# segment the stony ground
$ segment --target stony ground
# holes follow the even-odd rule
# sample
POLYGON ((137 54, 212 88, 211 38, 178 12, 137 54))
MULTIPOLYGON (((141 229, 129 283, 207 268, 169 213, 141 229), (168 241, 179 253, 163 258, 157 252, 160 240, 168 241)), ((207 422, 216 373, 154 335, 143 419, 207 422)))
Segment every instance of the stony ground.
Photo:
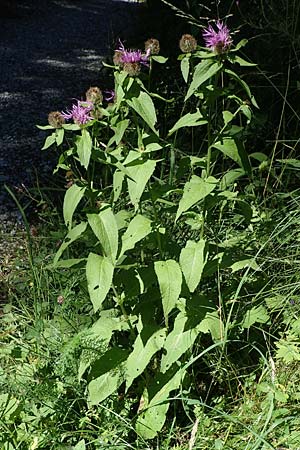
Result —
POLYGON ((4 184, 11 186, 35 186, 36 180, 52 173, 53 165, 49 153, 40 151, 45 134, 36 128, 35 124, 46 124, 48 112, 52 110, 62 110, 70 106, 73 98, 82 98, 89 87, 102 84, 102 59, 111 53, 111 45, 119 36, 123 36, 134 29, 141 6, 113 0, 20 0, 15 3, 15 8, 10 11, 0 9, 0 24, 1 30, 0 53, 0 221, 3 229, 8 215, 18 214, 4 188, 4 184))

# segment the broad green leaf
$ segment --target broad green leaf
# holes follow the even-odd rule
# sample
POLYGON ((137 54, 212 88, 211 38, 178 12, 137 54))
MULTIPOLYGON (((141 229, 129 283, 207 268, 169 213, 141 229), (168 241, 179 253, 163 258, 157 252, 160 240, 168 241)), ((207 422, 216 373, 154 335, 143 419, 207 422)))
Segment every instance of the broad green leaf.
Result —
POLYGON ((161 64, 163 64, 169 59, 160 55, 154 55, 150 57, 152 58, 151 59, 161 64))
POLYGON ((127 229, 122 237, 122 246, 119 258, 123 255, 126 251, 134 248, 136 243, 143 239, 145 237, 152 231, 151 222, 149 219, 141 215, 138 215, 133 218, 129 224, 127 229))
POLYGON ((252 104, 257 108, 258 108, 258 106, 254 97, 252 94, 250 89, 247 83, 236 74, 236 73, 229 69, 225 69, 225 71, 229 76, 237 81, 242 87, 248 96, 252 104))
POLYGON ((55 267, 58 268, 69 268, 75 266, 76 266, 79 264, 81 264, 86 261, 86 258, 74 258, 70 259, 66 259, 56 262, 55 267))
POLYGON ((100 308, 108 293, 110 289, 113 277, 114 267, 112 263, 109 258, 105 257, 92 253, 90 253, 87 260, 86 271, 87 281, 88 285, 88 289, 93 306, 95 312, 100 308))
POLYGON ((220 182, 220 187, 223 192, 225 190, 230 186, 239 178, 244 175, 245 175, 245 171, 241 168, 236 168, 238 169, 234 169, 230 170, 224 174, 220 182))
POLYGON ((218 63, 208 59, 204 60, 196 66, 194 72, 192 81, 190 85, 186 96, 185 101, 193 95, 198 88, 205 82, 218 73, 222 69, 222 65, 218 63))
POLYGON ((64 220, 66 225, 69 229, 72 227, 72 220, 74 212, 76 209, 79 203, 84 196, 84 195, 86 188, 81 186, 76 185, 78 184, 74 184, 69 188, 68 188, 64 196, 63 211, 64 220))
POLYGON ((187 127, 201 126, 202 125, 207 124, 207 120, 203 119, 203 117, 198 108, 197 112, 193 113, 188 113, 184 116, 179 119, 171 129, 169 132, 169 136, 170 135, 180 128, 187 127))
POLYGON ((234 161, 248 173, 252 172, 251 171, 251 167, 247 153, 243 147, 242 143, 238 142, 231 138, 225 138, 221 141, 217 142, 213 144, 213 147, 222 152, 222 153, 230 158, 234 161))
POLYGON ((85 440, 83 439, 81 440, 75 445, 74 450, 86 450, 85 440))
POLYGON ((205 317, 201 323, 197 326, 197 330, 200 332, 206 333, 210 333, 214 342, 217 342, 222 340, 224 336, 224 325, 220 317, 219 316, 218 311, 213 311, 215 312, 211 312, 207 313, 205 317))
POLYGON ((87 129, 82 129, 82 133, 81 136, 77 136, 76 142, 77 150, 77 151, 81 165, 87 169, 90 159, 92 148, 92 139, 87 129))
POLYGON ((55 143, 56 143, 56 133, 54 132, 49 136, 47 137, 43 146, 41 150, 43 150, 47 149, 55 143))
POLYGON ((234 117, 234 114, 227 110, 226 110, 222 112, 224 123, 226 125, 231 122, 234 117))
POLYGON ((87 224, 86 222, 82 222, 69 231, 63 242, 57 252, 54 258, 53 264, 56 265, 56 264, 60 258, 65 249, 73 242, 79 238, 84 232, 86 230, 87 224))
POLYGON ((90 382, 88 386, 89 402, 90 405, 96 405, 100 403, 110 395, 116 392, 118 388, 124 380, 125 368, 125 364, 124 362, 128 355, 127 350, 121 349, 116 347, 107 351, 99 360, 92 369, 92 376, 96 371, 98 376, 90 382))
POLYGON ((59 146, 63 143, 64 135, 64 129, 62 128, 56 130, 56 142, 57 146, 59 146))
POLYGON ((166 335, 166 329, 163 329, 156 327, 151 326, 147 324, 144 328, 140 318, 139 325, 139 333, 134 343, 133 350, 129 356, 126 362, 126 391, 130 387, 135 378, 136 378, 143 373, 151 359, 153 355, 161 349, 164 343, 166 335))
POLYGON ((121 170, 116 170, 113 175, 113 201, 116 202, 119 198, 120 195, 122 191, 123 183, 125 176, 124 172, 120 171, 121 170))
POLYGON ((178 299, 181 291, 182 277, 182 273, 179 264, 174 260, 169 260, 165 261, 156 261, 154 264, 155 272, 157 276, 158 281, 161 295, 162 299, 162 303, 164 315, 166 326, 168 326, 168 315, 175 306, 178 299))
POLYGON ((197 242, 193 241, 188 241, 185 247, 181 250, 179 262, 183 273, 185 278, 186 283, 190 291, 190 292, 194 292, 198 285, 200 281, 202 273, 208 257, 208 253, 206 247, 206 241, 202 239, 197 242))
POLYGON ((239 64, 240 66, 244 67, 253 66, 257 66, 257 64, 249 62, 242 58, 237 55, 231 55, 229 58, 230 62, 239 64))
POLYGON ((180 312, 177 316, 175 320, 173 329, 168 335, 165 341, 164 348, 163 346, 165 352, 162 356, 161 361, 161 372, 164 373, 189 349, 191 348, 195 340, 199 333, 196 327, 195 328, 184 330, 188 319, 184 312, 180 312))
POLYGON ((120 317, 116 317, 111 314, 112 310, 105 310, 100 312, 100 318, 94 323, 92 327, 85 332, 84 338, 87 339, 87 342, 91 342, 92 349, 89 348, 89 345, 83 345, 83 349, 81 353, 79 367, 78 372, 78 376, 79 382, 89 366, 90 367, 101 354, 102 350, 104 354, 108 350, 108 346, 111 340, 114 331, 128 330, 129 328, 128 322, 120 317), (97 353, 95 350, 95 355, 91 354, 91 350, 93 353, 93 344, 95 341, 97 344, 97 353), (99 340, 101 343, 101 348, 99 351, 99 340))
POLYGON ((130 178, 127 178, 128 189, 131 202, 132 202, 135 208, 135 211, 137 211, 139 204, 140 199, 145 189, 146 185, 148 181, 152 175, 155 169, 156 161, 150 159, 145 161, 136 161, 136 164, 127 167, 128 173, 129 171, 130 178))
POLYGON ((189 74, 190 66, 190 59, 188 57, 184 57, 181 61, 181 70, 184 81, 187 83, 189 74))
POLYGON ((146 439, 153 439, 162 428, 165 422, 170 403, 169 403, 168 399, 171 391, 178 389, 184 374, 182 371, 177 369, 172 371, 171 376, 167 377, 168 374, 164 375, 166 379, 164 384, 159 380, 154 379, 152 383, 155 383, 157 388, 157 392, 146 406, 137 419, 136 428, 137 433, 146 439))
POLYGON ((179 206, 177 212, 175 221, 177 221, 181 214, 186 211, 198 202, 204 198, 212 192, 215 188, 218 180, 211 176, 206 179, 203 179, 193 174, 190 181, 185 184, 184 189, 183 195, 179 203, 179 206))
POLYGON ((111 127, 114 132, 114 136, 110 139, 107 145, 108 145, 109 148, 114 142, 118 145, 122 139, 125 132, 130 122, 128 119, 124 119, 124 120, 117 122, 117 125, 111 127))
POLYGON ((242 325, 243 328, 249 328, 255 323, 260 323, 262 324, 267 322, 270 318, 265 307, 263 305, 259 305, 261 306, 254 307, 247 311, 241 325, 242 325))
POLYGON ((132 107, 136 111, 152 130, 156 133, 155 124, 157 120, 155 108, 152 100, 150 96, 146 92, 140 91, 139 96, 137 97, 133 97, 129 100, 127 100, 128 105, 132 107))
POLYGON ((111 208, 105 208, 98 213, 100 214, 87 214, 88 222, 101 245, 105 255, 114 263, 115 261, 118 249, 118 230, 116 220, 111 208))
POLYGON ((242 270, 245 268, 250 268, 257 271, 257 270, 261 270, 260 269, 254 258, 246 259, 245 259, 238 261, 237 261, 230 266, 232 273, 242 270))

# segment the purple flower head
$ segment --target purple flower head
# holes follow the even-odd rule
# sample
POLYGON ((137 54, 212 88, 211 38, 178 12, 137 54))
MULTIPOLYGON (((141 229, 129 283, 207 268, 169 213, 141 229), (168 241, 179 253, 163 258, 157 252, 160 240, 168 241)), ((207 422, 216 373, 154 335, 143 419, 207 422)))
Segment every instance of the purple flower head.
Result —
POLYGON ((93 109, 93 103, 88 101, 83 101, 77 100, 77 104, 73 104, 71 109, 61 113, 63 118, 67 120, 73 119, 73 121, 79 125, 83 125, 94 118, 89 114, 93 109))
POLYGON ((120 62, 124 64, 129 63, 140 63, 146 65, 148 65, 148 61, 150 54, 150 49, 148 49, 144 55, 141 51, 142 50, 128 50, 126 49, 121 41, 119 41, 119 49, 118 47, 117 51, 119 54, 120 58, 120 62))
POLYGON ((230 35, 230 32, 226 25, 225 25, 220 21, 216 21, 217 32, 210 23, 208 28, 203 31, 203 37, 205 41, 205 46, 210 49, 220 54, 226 52, 230 47, 232 43, 232 39, 230 35))

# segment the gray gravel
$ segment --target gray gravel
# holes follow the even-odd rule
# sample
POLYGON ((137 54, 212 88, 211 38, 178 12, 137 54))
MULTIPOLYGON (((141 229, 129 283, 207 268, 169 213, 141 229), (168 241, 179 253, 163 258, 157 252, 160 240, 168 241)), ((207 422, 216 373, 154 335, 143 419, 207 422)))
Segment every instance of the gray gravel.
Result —
POLYGON ((49 153, 40 151, 46 134, 36 128, 35 124, 46 124, 49 111, 62 110, 70 106, 73 98, 82 98, 89 87, 95 85, 101 85, 101 62, 110 52, 111 43, 119 36, 125 37, 128 30, 133 31, 137 23, 141 6, 112 0, 23 0, 17 2, 16 13, 11 17, 0 17, 1 36, 0 43, 0 222, 6 222, 9 214, 18 217, 15 206, 4 189, 4 184, 11 186, 35 186, 37 173, 42 179, 53 170, 53 162, 49 158, 49 153))

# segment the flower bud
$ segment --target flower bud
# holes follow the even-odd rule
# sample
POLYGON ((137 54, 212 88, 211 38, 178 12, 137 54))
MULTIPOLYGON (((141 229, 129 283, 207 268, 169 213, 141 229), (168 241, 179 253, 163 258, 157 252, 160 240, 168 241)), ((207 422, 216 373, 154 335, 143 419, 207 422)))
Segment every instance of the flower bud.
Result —
POLYGON ((149 52, 151 56, 152 55, 158 55, 160 51, 160 44, 158 40, 154 38, 149 38, 145 43, 145 52, 149 52))
POLYGON ((65 120, 59 111, 52 111, 54 112, 50 112, 48 116, 48 121, 49 125, 55 128, 61 128, 62 126, 65 122, 65 120))
POLYGON ((135 62, 131 63, 125 63, 123 67, 123 70, 129 74, 129 76, 136 77, 134 76, 138 76, 141 70, 141 66, 139 63, 135 62))
POLYGON ((93 103, 94 105, 97 104, 102 104, 103 100, 103 96, 101 90, 97 87, 90 87, 86 92, 86 100, 89 102, 93 103))
POLYGON ((114 53, 113 60, 114 65, 116 66, 123 65, 122 56, 122 52, 118 50, 117 49, 114 53))
POLYGON ((197 42, 195 38, 192 35, 188 34, 184 34, 181 38, 179 44, 180 50, 184 53, 190 53, 195 51, 197 47, 197 42))

